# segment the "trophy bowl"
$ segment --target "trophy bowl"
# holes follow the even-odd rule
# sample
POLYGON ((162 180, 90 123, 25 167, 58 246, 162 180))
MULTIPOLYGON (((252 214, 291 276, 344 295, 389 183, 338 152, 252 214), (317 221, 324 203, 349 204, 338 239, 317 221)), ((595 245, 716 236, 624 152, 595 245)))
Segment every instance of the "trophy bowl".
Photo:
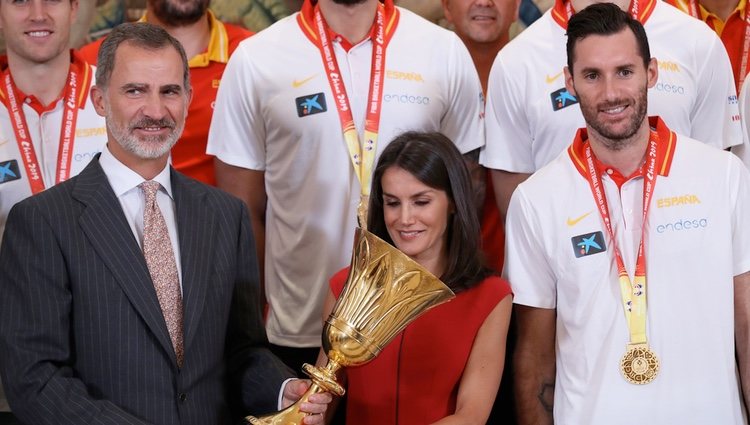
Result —
POLYGON ((430 309, 455 297, 452 291, 436 277, 396 248, 364 229, 358 228, 355 234, 351 265, 345 286, 324 326, 323 333, 323 348, 328 357, 328 364, 323 368, 305 364, 302 369, 312 379, 312 384, 305 394, 295 403, 282 411, 258 418, 247 416, 246 422, 256 425, 301 425, 306 414, 299 410, 299 406, 315 393, 328 392, 341 396, 346 392, 336 380, 336 373, 340 368, 362 365, 374 359, 388 343, 410 323, 430 309))

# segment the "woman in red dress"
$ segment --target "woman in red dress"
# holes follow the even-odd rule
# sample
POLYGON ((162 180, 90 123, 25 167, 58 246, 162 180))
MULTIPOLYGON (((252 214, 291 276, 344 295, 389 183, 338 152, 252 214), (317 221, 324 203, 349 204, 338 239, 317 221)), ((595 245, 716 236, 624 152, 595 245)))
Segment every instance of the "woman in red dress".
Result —
MULTIPOLYGON (((340 380, 347 387, 346 420, 347 424, 368 425, 399 424, 408 425, 431 424, 485 424, 489 415, 501 380, 512 300, 509 284, 483 266, 479 246, 480 230, 469 173, 462 157, 451 141, 441 134, 411 132, 399 136, 383 150, 373 175, 368 221, 368 230, 396 247, 442 280, 458 295, 455 299, 429 311, 409 325, 370 364, 344 369, 340 380)), ((343 288, 349 269, 344 269, 331 278, 331 290, 324 309, 324 317, 328 316, 343 288)), ((321 353, 318 364, 325 364, 325 356, 321 353)))

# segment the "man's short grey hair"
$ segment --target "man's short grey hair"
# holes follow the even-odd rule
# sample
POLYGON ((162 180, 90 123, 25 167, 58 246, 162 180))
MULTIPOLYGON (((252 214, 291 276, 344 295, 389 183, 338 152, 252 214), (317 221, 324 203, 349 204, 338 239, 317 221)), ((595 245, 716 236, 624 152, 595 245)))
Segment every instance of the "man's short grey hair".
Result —
POLYGON ((185 52, 180 42, 170 35, 162 27, 143 22, 137 23, 125 23, 116 27, 109 33, 100 47, 97 60, 97 68, 95 77, 97 86, 101 89, 106 89, 115 65, 115 57, 116 51, 121 44, 126 42, 136 47, 153 50, 157 50, 171 46, 175 48, 182 60, 184 78, 183 85, 186 91, 191 90, 188 62, 185 52))

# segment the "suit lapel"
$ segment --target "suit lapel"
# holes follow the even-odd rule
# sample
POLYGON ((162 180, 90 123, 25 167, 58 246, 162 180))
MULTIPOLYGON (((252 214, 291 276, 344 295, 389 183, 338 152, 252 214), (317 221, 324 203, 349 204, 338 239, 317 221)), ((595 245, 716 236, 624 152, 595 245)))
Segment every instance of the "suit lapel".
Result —
POLYGON ((119 202, 111 188, 101 167, 97 156, 79 175, 72 196, 86 206, 78 220, 81 228, 102 260, 118 282, 131 303, 164 348, 170 355, 176 366, 176 359, 161 308, 141 250, 125 217, 119 202))
POLYGON ((183 273, 184 341, 186 353, 188 353, 202 314, 209 283, 212 264, 207 256, 214 251, 214 240, 215 216, 211 214, 205 201, 206 189, 176 172, 172 169, 172 188, 175 202, 181 261, 183 273))

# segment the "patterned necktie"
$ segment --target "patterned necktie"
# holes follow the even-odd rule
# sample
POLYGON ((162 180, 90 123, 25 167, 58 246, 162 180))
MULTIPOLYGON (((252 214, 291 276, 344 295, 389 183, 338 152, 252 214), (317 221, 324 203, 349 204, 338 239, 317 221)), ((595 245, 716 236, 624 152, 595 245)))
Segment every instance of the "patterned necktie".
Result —
POLYGON ((183 306, 177 269, 174 255, 166 223, 156 201, 156 193, 161 185, 155 181, 146 181, 139 185, 145 196, 143 243, 143 252, 172 343, 176 356, 178 367, 182 367, 184 357, 183 334, 183 306))

